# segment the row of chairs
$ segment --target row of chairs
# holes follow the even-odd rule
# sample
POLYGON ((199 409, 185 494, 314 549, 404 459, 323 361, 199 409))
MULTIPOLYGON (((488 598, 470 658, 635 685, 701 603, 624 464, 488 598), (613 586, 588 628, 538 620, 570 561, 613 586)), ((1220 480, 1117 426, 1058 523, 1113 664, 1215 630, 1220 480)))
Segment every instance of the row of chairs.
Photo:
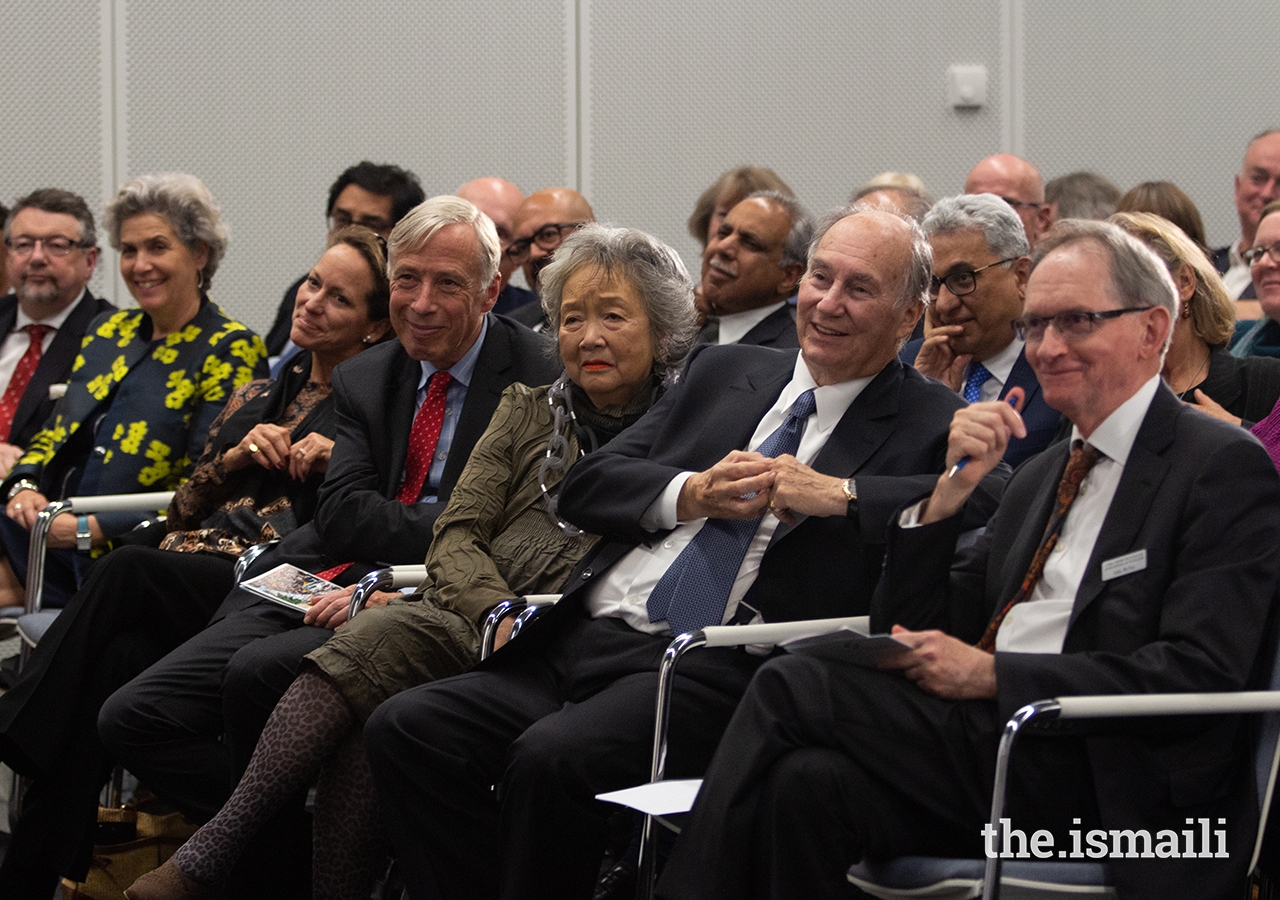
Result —
MULTIPOLYGON (((1265 824, 1280 763, 1280 642, 1277 641, 1266 691, 1163 695, 1058 697, 1024 706, 1006 725, 999 747, 990 821, 1001 847, 1009 759, 1020 733, 1050 719, 1093 719, 1150 716, 1244 713, 1263 715, 1254 750, 1254 772, 1260 818, 1249 872, 1257 869, 1265 824)), ((916 898, 1010 900, 1115 896, 1114 881, 1107 863, 1069 860, 1004 861, 999 858, 964 860, 920 857, 861 861, 849 869, 849 881, 871 895, 888 900, 916 898)), ((753 625, 710 627, 675 637, 664 654, 659 673, 649 786, 663 787, 671 696, 677 666, 686 653, 698 648, 773 644, 845 630, 866 634, 869 626, 867 616, 753 625)), ((24 661, 58 613, 41 608, 47 534, 54 518, 60 514, 167 509, 172 493, 77 497, 52 503, 40 513, 32 530, 26 605, 18 621, 24 661)), ((535 595, 502 602, 489 615, 482 634, 482 659, 491 655, 501 623, 514 616, 510 639, 514 639, 526 624, 556 601, 559 595, 535 595)), ((655 877, 654 849, 657 826, 678 830, 664 815, 687 811, 689 804, 655 813, 643 790, 631 805, 644 813, 637 897, 641 900, 651 899, 655 877)), ((358 616, 372 592, 416 585, 425 578, 425 566, 392 566, 366 574, 353 593, 348 617, 358 616)), ((240 558, 236 570, 236 582, 267 545, 258 545, 240 558)))

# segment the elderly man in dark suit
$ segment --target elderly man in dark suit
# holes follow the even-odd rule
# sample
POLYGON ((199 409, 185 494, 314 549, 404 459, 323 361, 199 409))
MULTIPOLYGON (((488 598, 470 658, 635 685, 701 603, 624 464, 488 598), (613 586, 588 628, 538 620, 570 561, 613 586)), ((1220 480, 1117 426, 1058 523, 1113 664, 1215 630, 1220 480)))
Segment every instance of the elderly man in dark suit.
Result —
MULTIPOLYGON (((919 316, 929 273, 929 248, 917 224, 888 212, 856 209, 832 215, 812 251, 799 297, 799 353, 744 346, 704 346, 689 362, 684 378, 638 424, 574 466, 561 497, 560 511, 582 528, 605 536, 570 578, 563 601, 477 671, 399 695, 374 712, 365 741, 394 844, 412 896, 468 897, 589 897, 604 847, 607 807, 593 799, 597 792, 636 783, 647 776, 658 662, 672 635, 706 625, 866 612, 880 568, 887 515, 942 470, 948 420, 961 403, 955 394, 902 365, 894 355, 919 316)), ((678 734, 668 766, 675 776, 701 771, 760 657, 741 650, 711 650, 688 662, 678 680, 673 722, 678 734)))
MULTIPOLYGON (((980 475, 996 464, 1025 425, 1005 402, 976 403, 955 414, 947 461, 970 460, 954 477, 942 476, 928 498, 903 510, 890 530, 886 569, 873 609, 873 630, 892 629, 909 648, 874 668, 794 653, 761 668, 726 734, 658 889, 663 898, 849 897, 844 871, 859 855, 981 856, 999 737, 1005 720, 1026 703, 1060 695, 1239 690, 1253 685, 1258 655, 1273 627, 1280 560, 1274 525, 1280 515, 1280 482, 1264 450, 1247 433, 1181 405, 1158 377, 1179 301, 1163 264, 1146 248, 1108 223, 1062 222, 1039 244, 1019 329, 1047 400, 1072 421, 1072 436, 1017 470, 982 538, 966 553, 955 555, 960 516, 980 475)), ((1228 858, 1110 858, 1121 897, 1235 898, 1241 890, 1257 817, 1247 756, 1248 728, 1233 716, 1129 723, 1083 731, 1083 737, 1024 739, 1013 769, 1010 815, 1014 829, 1050 831, 1056 851, 1073 850, 1070 836, 1095 828, 1179 832, 1189 819, 1226 817, 1228 858)))
POLYGON ((805 267, 805 256, 812 233, 812 222, 800 204, 791 197, 776 191, 754 192, 731 209, 712 236, 703 255, 699 304, 709 317, 699 339, 714 344, 738 343, 787 349, 799 346, 795 324, 797 311, 787 300, 794 294, 805 267))
MULTIPOLYGON (((499 242, 492 222, 467 201, 445 195, 428 200, 403 218, 390 237, 391 317, 397 339, 354 358, 333 372, 338 429, 316 516, 255 562, 251 576, 287 562, 349 586, 377 564, 420 564, 428 549, 435 519, 444 506, 474 444, 488 424, 504 388, 515 381, 543 385, 557 374, 543 341, 523 327, 488 313, 499 290, 499 242)), ((345 618, 350 589, 329 595, 303 616, 239 588, 228 596, 207 629, 165 657, 108 700, 99 720, 105 746, 134 774, 193 819, 209 818, 225 802, 278 698, 288 686, 301 657, 325 641, 345 618)))
POLYGON ((94 296, 86 289, 99 258, 94 219, 83 198, 60 189, 40 189, 17 201, 4 226, 8 274, 14 292, 0 298, 0 419, 0 473, 7 473, 52 412, 54 401, 50 389, 68 379, 87 326, 97 314, 116 307, 94 296))
POLYGON ((1015 386, 1024 392, 1022 416, 1027 435, 1010 441, 1004 459, 1013 468, 1054 442, 1062 416, 1046 404, 1024 350, 1024 342, 1015 334, 1012 323, 1020 315, 1031 261, 1022 222, 1009 205, 990 193, 945 198, 929 210, 922 223, 935 255, 925 338, 910 342, 899 356, 924 374, 944 382, 969 402, 1005 399, 1015 386))

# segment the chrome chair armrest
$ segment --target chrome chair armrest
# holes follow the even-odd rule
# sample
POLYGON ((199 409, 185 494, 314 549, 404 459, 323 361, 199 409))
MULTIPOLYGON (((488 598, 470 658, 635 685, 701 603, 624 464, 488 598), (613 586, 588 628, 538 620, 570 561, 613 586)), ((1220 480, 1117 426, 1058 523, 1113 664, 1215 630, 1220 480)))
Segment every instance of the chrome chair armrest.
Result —
POLYGON ((250 546, 237 558, 233 572, 233 586, 238 586, 245 576, 250 566, 264 553, 280 542, 276 540, 254 544, 250 546))
POLYGON ((494 652, 497 633, 501 622, 511 616, 517 616, 508 640, 514 638, 523 627, 537 615, 560 599, 560 594, 534 594, 502 601, 493 608, 487 617, 483 628, 481 644, 481 660, 486 659, 494 652))
POLYGON ((25 613, 29 614, 41 610, 42 601, 48 534, 57 515, 73 512, 87 514, 130 511, 166 510, 173 497, 173 492, 156 492, 152 493, 125 494, 73 497, 51 503, 38 513, 31 530, 26 591, 25 613))
POLYGON ((395 590, 403 587, 419 585, 426 577, 426 570, 424 565, 404 565, 389 567, 373 571, 361 578, 352 595, 348 612, 348 620, 353 619, 363 610, 369 596, 376 590, 395 590))
MULTIPOLYGON (((724 647, 783 643, 787 641, 847 630, 866 635, 869 628, 869 616, 859 616, 748 625, 714 626, 676 636, 664 653, 659 669, 650 783, 663 781, 667 751, 670 708, 676 666, 685 653, 698 647, 724 647)), ((653 848, 655 816, 645 815, 641 838, 637 896, 646 899, 652 897, 656 869, 653 848)))

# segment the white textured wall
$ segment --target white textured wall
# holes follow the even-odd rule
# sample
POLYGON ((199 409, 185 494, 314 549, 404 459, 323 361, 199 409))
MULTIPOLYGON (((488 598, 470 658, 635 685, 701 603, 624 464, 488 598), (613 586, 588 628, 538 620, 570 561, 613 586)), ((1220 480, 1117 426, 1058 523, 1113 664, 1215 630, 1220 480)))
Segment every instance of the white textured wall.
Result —
MULTIPOLYGON (((417 172, 429 194, 448 190, 478 174, 502 174, 529 190, 557 183, 582 187, 602 219, 644 228, 675 244, 693 268, 695 245, 683 228, 694 199, 723 169, 746 162, 774 167, 815 212, 835 204, 873 173, 893 167, 918 172, 938 197, 957 191, 975 159, 1001 149, 1023 152, 1049 176, 1091 167, 1126 187, 1148 178, 1174 179, 1198 202, 1214 244, 1235 236, 1229 185, 1249 134, 1280 121, 1280 58, 1269 42, 1280 30, 1280 5, 1225 0, 1215 5, 1102 0, 835 0, 622 3, 614 0, 295 2, 116 0, 46 0, 7 5, 4 48, 8 71, 0 101, 5 149, 0 196, 7 201, 36 186, 55 185, 82 192, 98 210, 120 179, 139 172, 182 168, 204 178, 222 205, 234 237, 212 295, 254 327, 265 327, 283 288, 311 263, 323 244, 325 191, 340 169, 362 158, 399 163, 417 172), (984 63, 989 71, 989 103, 982 110, 958 112, 945 105, 944 71, 952 63, 984 63)), ((96 286, 129 302, 119 278, 109 273, 96 286)))

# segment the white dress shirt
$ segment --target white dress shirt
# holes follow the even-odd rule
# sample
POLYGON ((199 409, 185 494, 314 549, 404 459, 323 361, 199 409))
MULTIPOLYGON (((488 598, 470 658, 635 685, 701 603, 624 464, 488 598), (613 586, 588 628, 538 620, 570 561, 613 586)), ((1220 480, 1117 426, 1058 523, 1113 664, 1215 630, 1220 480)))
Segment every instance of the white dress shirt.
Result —
POLYGON ((1223 283, 1230 298, 1234 300, 1239 298, 1252 282, 1251 270, 1249 264, 1244 261, 1239 249, 1239 241, 1230 244, 1228 256, 1229 268, 1222 276, 1223 283))
MULTIPOLYGON (((587 609, 592 617, 618 616, 636 630, 652 634, 671 634, 666 621, 650 622, 646 604, 652 588, 706 522, 705 518, 683 523, 677 523, 677 501, 684 482, 695 473, 686 471, 672 480, 641 518, 641 525, 650 532, 672 530, 659 540, 639 545, 620 558, 606 576, 587 589, 587 609)), ((816 411, 806 424, 795 458, 808 466, 816 458, 845 412, 872 378, 863 378, 818 388, 801 356, 797 356, 793 377, 769 411, 762 417, 747 446, 754 450, 783 423, 793 403, 804 390, 814 389, 816 411)), ((780 521, 768 513, 761 520, 731 589, 722 623, 734 618, 738 605, 756 577, 762 557, 780 521)))
POLYGON ((738 313, 719 316, 718 335, 717 343, 721 345, 737 343, 744 337, 756 326, 770 315, 786 306, 788 302, 784 300, 774 304, 738 313))
POLYGON ((78 303, 83 299, 83 295, 54 316, 36 320, 27 316, 19 305, 16 311, 16 317, 13 329, 8 333, 0 344, 0 395, 6 390, 14 372, 30 345, 30 338, 23 329, 32 324, 39 324, 50 326, 42 341, 42 354, 48 350, 57 333, 78 303))

